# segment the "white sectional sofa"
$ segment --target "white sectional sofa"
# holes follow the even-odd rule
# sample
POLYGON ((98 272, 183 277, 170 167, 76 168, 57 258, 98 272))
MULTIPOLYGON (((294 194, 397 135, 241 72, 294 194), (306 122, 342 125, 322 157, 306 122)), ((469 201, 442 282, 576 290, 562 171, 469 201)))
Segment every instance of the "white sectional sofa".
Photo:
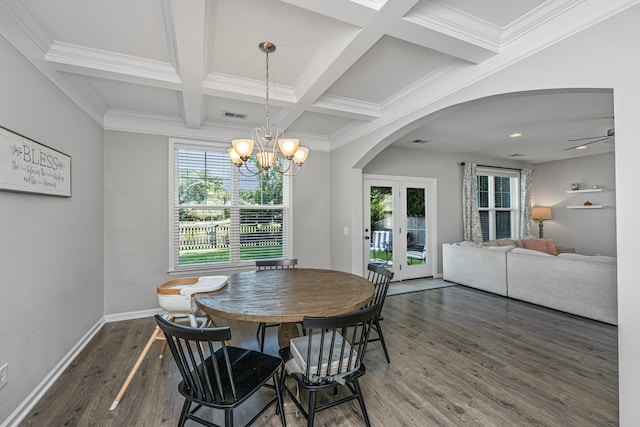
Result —
POLYGON ((611 324, 617 324, 617 267, 615 258, 599 256, 588 256, 571 253, 562 253, 556 256, 537 251, 509 246, 490 246, 484 247, 464 243, 457 244, 443 243, 443 276, 445 280, 490 292, 611 324))

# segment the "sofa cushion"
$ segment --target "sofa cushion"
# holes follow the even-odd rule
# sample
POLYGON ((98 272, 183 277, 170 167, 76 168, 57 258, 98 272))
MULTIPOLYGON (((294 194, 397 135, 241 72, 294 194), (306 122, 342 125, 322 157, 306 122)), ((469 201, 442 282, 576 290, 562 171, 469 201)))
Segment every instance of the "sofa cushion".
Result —
POLYGON ((515 246, 487 246, 482 248, 483 250, 500 251, 507 252, 515 248, 515 246))
POLYGON ((616 264, 617 260, 615 257, 603 256, 598 255, 596 256, 592 256, 573 253, 562 253, 557 256, 560 258, 567 259, 571 259, 583 261, 594 262, 609 264, 616 264))
POLYGON ((560 246, 556 245, 556 249, 558 253, 558 254, 565 253, 576 253, 576 252, 575 248, 571 247, 560 246))
POLYGON ((528 249, 543 252, 553 256, 559 255, 552 240, 546 239, 527 239, 522 241, 525 249, 528 249))
POLYGON ((500 239, 487 241, 481 243, 481 246, 510 246, 523 248, 523 245, 521 240, 517 240, 505 238, 506 239, 500 239))
POLYGON ((513 253, 525 254, 537 256, 550 257, 554 255, 551 255, 551 254, 537 250, 522 248, 515 248, 510 251, 513 253))

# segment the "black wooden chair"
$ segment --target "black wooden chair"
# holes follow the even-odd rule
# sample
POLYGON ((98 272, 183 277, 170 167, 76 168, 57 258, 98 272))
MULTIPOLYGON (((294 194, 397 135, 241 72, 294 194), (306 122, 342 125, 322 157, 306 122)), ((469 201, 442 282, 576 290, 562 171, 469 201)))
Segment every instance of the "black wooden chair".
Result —
POLYGON ((355 399, 358 400, 366 426, 370 424, 359 380, 366 372, 363 360, 369 335, 373 322, 380 310, 380 306, 376 305, 340 316, 326 317, 304 317, 303 325, 308 335, 291 339, 291 345, 280 350, 280 356, 286 362, 282 377, 282 384, 284 389, 291 397, 298 409, 307 420, 307 426, 313 426, 315 413, 355 399), (309 392, 307 409, 303 407, 296 393, 289 389, 285 382, 286 374, 292 376, 300 387, 309 392), (333 389, 334 393, 328 392, 332 397, 330 402, 318 406, 317 393, 326 389, 333 389), (344 397, 338 397, 337 388, 348 388, 349 394, 344 397))
MULTIPOLYGON (((256 266, 258 271, 263 271, 267 270, 280 269, 295 268, 297 264, 297 259, 278 259, 276 260, 262 260, 256 261, 256 266)), ((266 332, 266 328, 269 327, 279 326, 279 323, 266 323, 262 322, 258 324, 258 329, 256 336, 259 342, 260 346, 260 351, 263 352, 266 332)))
POLYGON ((231 339, 230 327, 210 328, 195 328, 172 323, 156 314, 156 322, 165 335, 169 347, 182 377, 182 381, 177 388, 185 400, 177 426, 183 426, 187 419, 209 426, 217 426, 195 414, 202 406, 223 410, 225 414, 225 426, 233 426, 233 411, 255 393, 263 387, 275 388, 275 394, 250 421, 247 425, 253 424, 272 404, 276 403, 282 425, 286 426, 283 408, 279 372, 283 364, 280 358, 255 351, 229 346, 225 342, 231 339), (272 378, 273 386, 267 383, 272 378))
POLYGON ((378 337, 370 338, 368 342, 380 341, 388 363, 390 363, 390 359, 384 338, 380 322, 382 319, 381 311, 388 292, 389 286, 394 274, 393 272, 389 270, 374 264, 368 264, 368 274, 367 279, 374 285, 375 291, 374 297, 370 303, 364 308, 374 305, 380 305, 380 313, 375 318, 373 324, 373 328, 378 337))

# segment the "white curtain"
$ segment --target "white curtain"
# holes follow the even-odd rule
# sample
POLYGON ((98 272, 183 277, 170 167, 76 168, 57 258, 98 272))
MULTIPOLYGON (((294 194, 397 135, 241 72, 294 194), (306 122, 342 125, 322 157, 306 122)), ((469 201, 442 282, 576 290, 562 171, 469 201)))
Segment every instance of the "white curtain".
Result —
POLYGON ((476 164, 471 164, 467 163, 464 167, 462 197, 463 195, 463 236, 465 241, 482 242, 482 234, 478 209, 477 195, 477 185, 476 164))
POLYGON ((531 225, 532 221, 531 198, 531 192, 533 173, 532 169, 525 168, 521 170, 520 177, 521 196, 520 198, 521 202, 520 229, 520 238, 524 239, 532 236, 531 225))

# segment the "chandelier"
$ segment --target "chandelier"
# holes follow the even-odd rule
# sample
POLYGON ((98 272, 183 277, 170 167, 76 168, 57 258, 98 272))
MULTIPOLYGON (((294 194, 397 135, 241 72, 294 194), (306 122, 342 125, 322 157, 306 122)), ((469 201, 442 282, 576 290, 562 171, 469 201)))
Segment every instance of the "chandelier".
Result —
POLYGON ((284 138, 284 132, 276 125, 270 123, 269 106, 269 54, 276 50, 276 46, 269 42, 263 42, 259 44, 259 49, 266 54, 266 82, 265 125, 254 128, 251 132, 251 139, 236 139, 232 141, 232 147, 228 149, 228 154, 232 162, 238 167, 241 174, 246 175, 243 169, 251 175, 256 175, 262 172, 268 175, 271 168, 282 175, 295 175, 308 157, 309 149, 299 146, 299 139, 284 138), (255 156, 258 164, 250 167, 248 160, 256 148, 255 156))

